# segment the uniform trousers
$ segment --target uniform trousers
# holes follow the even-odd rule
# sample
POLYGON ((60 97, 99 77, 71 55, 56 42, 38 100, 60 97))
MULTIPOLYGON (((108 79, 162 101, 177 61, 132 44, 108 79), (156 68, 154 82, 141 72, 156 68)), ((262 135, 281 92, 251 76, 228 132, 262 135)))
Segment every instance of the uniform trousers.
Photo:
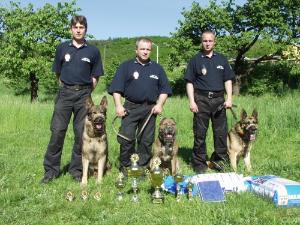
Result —
POLYGON ((69 122, 73 112, 73 123, 74 141, 70 165, 68 170, 71 175, 76 176, 80 176, 82 173, 82 160, 81 153, 83 125, 86 114, 85 102, 87 97, 91 96, 91 87, 79 89, 67 88, 67 86, 64 86, 59 89, 55 102, 54 110, 51 122, 50 131, 51 129, 51 136, 46 153, 44 159, 44 165, 45 175, 58 177, 60 170, 60 164, 64 141, 69 122))
POLYGON ((149 163, 152 156, 152 145, 154 141, 156 115, 152 115, 149 120, 147 124, 140 135, 136 139, 136 135, 139 134, 145 122, 150 114, 154 104, 142 103, 144 104, 137 104, 130 102, 126 100, 124 104, 124 108, 128 110, 128 114, 122 119, 121 126, 119 133, 124 136, 131 140, 130 141, 118 136, 117 139, 120 144, 120 169, 122 172, 124 168, 131 166, 130 158, 133 153, 137 153, 139 157, 138 166, 145 166, 149 163), (138 148, 135 150, 136 143, 138 148))
POLYGON ((211 97, 200 94, 196 92, 194 95, 195 101, 198 107, 198 112, 194 114, 193 123, 194 143, 192 155, 192 164, 193 168, 197 171, 204 171, 208 168, 206 161, 210 160, 215 162, 222 161, 228 161, 227 148, 227 134, 228 130, 227 126, 226 109, 224 108, 216 113, 219 106, 225 102, 224 95, 216 97, 211 97), (208 157, 206 146, 206 136, 209 125, 209 119, 212 123, 213 138, 214 142, 214 150, 211 156, 212 157, 208 157))

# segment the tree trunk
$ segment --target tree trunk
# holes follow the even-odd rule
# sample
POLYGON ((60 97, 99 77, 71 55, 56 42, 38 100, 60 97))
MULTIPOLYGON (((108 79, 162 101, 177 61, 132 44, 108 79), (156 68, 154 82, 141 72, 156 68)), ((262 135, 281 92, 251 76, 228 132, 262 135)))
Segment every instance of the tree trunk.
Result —
POLYGON ((31 73, 30 75, 31 87, 31 102, 35 102, 37 100, 38 96, 38 85, 39 79, 35 76, 36 75, 31 73))
POLYGON ((233 84, 233 95, 239 95, 240 93, 241 86, 242 84, 241 79, 241 75, 236 75, 235 82, 233 84))

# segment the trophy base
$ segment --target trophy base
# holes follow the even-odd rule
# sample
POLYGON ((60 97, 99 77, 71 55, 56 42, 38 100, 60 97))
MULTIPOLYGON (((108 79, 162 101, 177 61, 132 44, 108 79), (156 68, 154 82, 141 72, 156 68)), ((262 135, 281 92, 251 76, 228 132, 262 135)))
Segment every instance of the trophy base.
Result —
POLYGON ((152 201, 152 203, 156 204, 160 204, 164 203, 164 202, 163 198, 153 198, 152 201))
POLYGON ((133 195, 132 198, 132 202, 137 203, 139 202, 139 199, 137 195, 133 195))
POLYGON ((162 193, 158 190, 154 190, 156 191, 152 194, 152 202, 155 204, 160 204, 164 203, 164 197, 162 193))

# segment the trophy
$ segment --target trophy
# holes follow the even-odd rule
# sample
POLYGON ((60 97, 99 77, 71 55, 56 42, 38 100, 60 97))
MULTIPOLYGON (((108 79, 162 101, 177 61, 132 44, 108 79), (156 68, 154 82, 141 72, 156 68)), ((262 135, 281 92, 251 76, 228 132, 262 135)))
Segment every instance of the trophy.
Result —
POLYGON ((192 199, 192 194, 193 196, 192 190, 193 188, 193 184, 190 180, 187 185, 188 195, 188 200, 191 201, 192 199))
POLYGON ((100 192, 96 192, 94 196, 94 198, 96 201, 100 201, 102 197, 102 194, 100 192))
POLYGON ((75 195, 70 191, 68 191, 66 195, 66 199, 71 202, 72 201, 76 200, 75 199, 75 195))
POLYGON ((177 173, 174 177, 174 179, 176 183, 176 198, 177 202, 179 202, 181 198, 180 197, 180 190, 181 188, 179 183, 183 181, 183 175, 179 173, 177 173))
POLYGON ((123 199, 123 194, 122 190, 125 186, 124 174, 123 173, 119 173, 119 174, 115 183, 115 186, 118 190, 117 196, 117 200, 122 201, 123 199))
POLYGON ((82 191, 81 195, 81 199, 84 201, 86 201, 88 198, 88 192, 86 191, 82 191))
POLYGON ((128 170, 128 177, 131 177, 132 179, 132 186, 133 192, 132 201, 135 202, 139 202, 139 199, 137 194, 138 190, 138 178, 142 175, 143 171, 141 167, 139 167, 137 163, 139 159, 139 158, 138 154, 132 154, 131 158, 131 166, 128 170))
POLYGON ((160 190, 161 184, 162 186, 164 176, 162 171, 160 168, 161 160, 157 157, 153 159, 153 165, 154 167, 150 174, 150 177, 151 183, 155 190, 152 195, 152 202, 156 204, 160 204, 163 203, 164 199, 164 197, 160 190))

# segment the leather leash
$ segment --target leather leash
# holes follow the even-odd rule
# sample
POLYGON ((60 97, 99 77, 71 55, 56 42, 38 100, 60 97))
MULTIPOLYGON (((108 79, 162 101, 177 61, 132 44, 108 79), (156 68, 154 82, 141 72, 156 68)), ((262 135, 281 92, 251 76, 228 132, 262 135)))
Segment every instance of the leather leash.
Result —
MULTIPOLYGON (((237 120, 239 119, 237 117, 236 114, 232 108, 235 107, 236 107, 238 106, 234 104, 233 103, 231 108, 229 108, 232 114, 234 119, 237 120)), ((224 109, 224 104, 221 104, 221 106, 220 104, 214 114, 218 113, 219 112, 224 109)))
MULTIPOLYGON (((141 134, 148 123, 150 119, 153 114, 152 111, 151 111, 148 116, 142 127, 139 132, 134 139, 131 139, 123 135, 116 131, 114 124, 117 118, 118 118, 120 117, 116 116, 115 117, 113 120, 112 124, 113 130, 117 136, 118 136, 128 141, 132 141, 138 138, 141 134)), ((127 112, 128 114, 128 111, 127 112)))

